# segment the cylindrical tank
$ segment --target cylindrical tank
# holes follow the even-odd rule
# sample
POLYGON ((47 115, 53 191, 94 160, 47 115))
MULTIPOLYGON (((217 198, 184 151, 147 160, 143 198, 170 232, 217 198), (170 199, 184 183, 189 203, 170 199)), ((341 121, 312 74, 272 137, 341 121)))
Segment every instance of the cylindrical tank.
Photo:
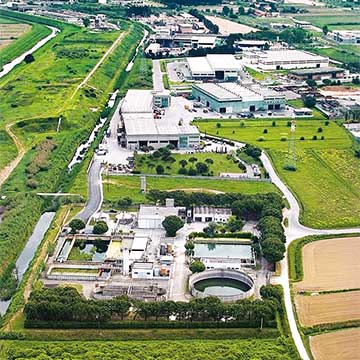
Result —
POLYGON ((154 268, 154 276, 156 277, 160 276, 160 268, 154 268))
POLYGON ((160 276, 167 276, 168 272, 168 271, 167 267, 163 266, 160 268, 160 276))
POLYGON ((166 255, 166 248, 165 244, 160 244, 160 255, 166 255))

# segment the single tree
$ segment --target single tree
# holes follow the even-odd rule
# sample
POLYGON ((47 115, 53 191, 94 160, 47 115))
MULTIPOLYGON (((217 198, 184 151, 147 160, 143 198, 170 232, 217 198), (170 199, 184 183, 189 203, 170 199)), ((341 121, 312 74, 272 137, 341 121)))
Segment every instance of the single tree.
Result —
POLYGON ((35 59, 33 55, 34 54, 27 54, 24 59, 24 62, 27 64, 31 63, 35 61, 35 59))
POLYGON ((324 35, 326 36, 328 34, 329 30, 328 26, 326 25, 324 25, 322 29, 324 35))
POLYGON ((83 18, 82 21, 83 21, 83 25, 86 27, 89 27, 90 23, 90 19, 88 18, 83 18))
POLYGON ((190 157, 189 160, 189 162, 194 163, 198 161, 199 160, 195 157, 190 157))
POLYGON ((96 234, 103 234, 107 232, 108 230, 108 226, 106 222, 104 221, 99 221, 94 225, 93 229, 93 233, 96 234))
POLYGON ((182 168, 185 168, 188 163, 185 159, 183 159, 179 161, 180 164, 182 168))
POLYGON ((203 174, 208 172, 209 170, 208 165, 204 164, 206 163, 199 162, 197 163, 196 164, 196 169, 199 174, 203 174))
POLYGON ((306 96, 304 100, 304 104, 306 107, 311 108, 315 107, 316 103, 316 98, 313 96, 306 96))
POLYGON ((193 261, 190 266, 190 269, 192 273, 196 273, 203 272, 206 268, 204 264, 200 261, 193 261))
POLYGON ((173 215, 169 216, 167 216, 162 223, 162 225, 166 231, 166 235, 170 237, 172 237, 176 236, 177 231, 183 227, 184 226, 184 222, 177 216, 173 215))
POLYGON ((85 228, 85 224, 83 220, 75 218, 76 219, 71 220, 71 222, 69 224, 72 233, 75 234, 76 232, 85 228))
POLYGON ((163 166, 159 164, 159 165, 156 166, 156 173, 159 174, 163 174, 164 172, 164 168, 163 166))

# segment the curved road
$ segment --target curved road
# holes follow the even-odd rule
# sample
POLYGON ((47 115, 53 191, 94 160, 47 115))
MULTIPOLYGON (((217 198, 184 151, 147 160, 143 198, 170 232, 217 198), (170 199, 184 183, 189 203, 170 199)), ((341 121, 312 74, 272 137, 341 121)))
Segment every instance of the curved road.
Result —
POLYGON ((88 186, 89 192, 88 197, 88 201, 86 205, 75 217, 82 220, 86 223, 89 221, 90 217, 100 209, 103 199, 102 182, 101 178, 102 166, 101 161, 95 157, 94 157, 89 169, 88 170, 88 186))
MULTIPOLYGON (((291 192, 288 187, 284 184, 276 173, 268 156, 263 152, 261 156, 262 162, 272 181, 281 191, 289 203, 290 207, 284 211, 284 217, 287 217, 289 222, 287 227, 285 228, 286 242, 286 250, 293 240, 310 235, 327 235, 353 233, 360 232, 360 228, 340 229, 328 229, 322 230, 318 229, 314 229, 301 225, 299 221, 300 209, 299 205, 295 197, 291 192)), ((302 359, 305 360, 311 360, 303 343, 302 339, 297 327, 291 296, 288 271, 287 250, 284 258, 281 262, 281 272, 280 276, 275 278, 273 282, 282 285, 284 292, 284 298, 287 316, 292 336, 295 344, 302 359)))

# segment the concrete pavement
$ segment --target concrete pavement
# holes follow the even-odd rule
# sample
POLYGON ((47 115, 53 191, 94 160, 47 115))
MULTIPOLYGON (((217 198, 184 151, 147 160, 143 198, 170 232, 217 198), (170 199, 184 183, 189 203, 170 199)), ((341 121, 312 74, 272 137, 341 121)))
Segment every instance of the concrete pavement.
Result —
POLYGON ((88 201, 84 208, 75 216, 87 223, 92 215, 98 211, 101 206, 103 198, 102 183, 101 177, 102 167, 101 161, 95 157, 94 158, 89 168, 88 175, 88 190, 89 192, 88 197, 88 201))
POLYGON ((159 60, 153 60, 153 82, 154 90, 158 92, 161 92, 165 90, 162 79, 162 75, 163 75, 161 71, 160 62, 159 60))

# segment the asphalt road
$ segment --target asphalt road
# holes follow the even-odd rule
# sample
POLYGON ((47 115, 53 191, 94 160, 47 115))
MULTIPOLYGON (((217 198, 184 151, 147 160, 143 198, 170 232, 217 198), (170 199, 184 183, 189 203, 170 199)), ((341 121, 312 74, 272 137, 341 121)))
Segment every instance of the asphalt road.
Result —
POLYGON ((93 161, 88 172, 88 190, 89 192, 88 197, 88 201, 86 205, 83 209, 76 217, 82 220, 87 223, 92 215, 98 211, 102 203, 103 198, 102 185, 101 174, 102 168, 101 161, 95 157, 94 157, 93 161))

